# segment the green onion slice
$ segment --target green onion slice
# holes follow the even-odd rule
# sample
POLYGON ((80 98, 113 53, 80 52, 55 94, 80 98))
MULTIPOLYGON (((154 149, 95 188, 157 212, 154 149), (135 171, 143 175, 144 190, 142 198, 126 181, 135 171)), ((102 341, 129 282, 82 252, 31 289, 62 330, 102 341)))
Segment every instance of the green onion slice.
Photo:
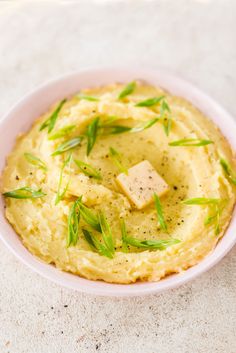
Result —
POLYGON ((48 133, 50 133, 53 129, 55 125, 58 118, 58 116, 63 106, 67 100, 68 99, 63 99, 58 105, 51 115, 49 117, 40 127, 40 131, 45 130, 43 129, 48 128, 48 133))
POLYGON ((52 156, 55 156, 61 154, 65 152, 73 149, 80 145, 82 140, 83 140, 83 136, 79 136, 72 139, 66 141, 59 145, 56 150, 52 153, 52 156))
POLYGON ((53 134, 48 137, 49 140, 53 140, 64 137, 65 136, 71 133, 76 127, 76 125, 68 125, 58 130, 53 134))
POLYGON ((97 118, 93 119, 91 123, 87 126, 87 130, 86 134, 87 138, 87 156, 90 154, 93 148, 97 138, 98 133, 98 129, 100 120, 98 116, 97 118))
POLYGON ((99 242, 99 240, 89 231, 85 229, 82 229, 84 236, 86 240, 89 244, 91 248, 99 253, 100 255, 105 256, 111 259, 112 257, 113 259, 114 255, 106 246, 99 242))
POLYGON ((114 246, 113 238, 110 226, 106 219, 106 218, 103 212, 101 210, 98 215, 98 218, 101 230, 104 243, 107 249, 108 249, 113 255, 115 251, 114 246))
POLYGON ((236 185, 236 177, 235 177, 231 167, 227 161, 223 158, 221 158, 220 161, 220 163, 225 173, 231 182, 235 185, 236 185))
POLYGON ((63 173, 66 166, 69 165, 70 167, 72 159, 72 155, 70 154, 66 159, 62 166, 59 178, 58 187, 55 201, 55 205, 57 205, 64 197, 68 189, 70 181, 70 177, 67 183, 62 192, 61 191, 62 182, 63 178, 63 173))
POLYGON ((140 107, 148 107, 153 106, 160 103, 165 97, 163 96, 159 96, 161 97, 156 97, 147 99, 140 102, 135 105, 135 106, 140 107))
POLYGON ((45 170, 43 171, 47 171, 47 167, 45 162, 44 162, 40 159, 34 155, 30 153, 24 153, 24 155, 27 161, 31 164, 38 167, 39 168, 45 170))
POLYGON ((112 147, 110 147, 109 150, 110 156, 112 159, 114 163, 117 167, 121 173, 125 173, 126 175, 128 174, 128 170, 127 169, 122 163, 121 159, 122 159, 120 154, 117 150, 112 147))
POLYGON ((163 213, 162 206, 159 198, 157 194, 155 192, 154 195, 154 199, 157 215, 160 225, 162 230, 167 231, 167 225, 164 218, 163 213))
POLYGON ((195 147, 194 146, 198 147, 207 145, 215 143, 213 141, 209 140, 203 140, 195 138, 186 138, 188 139, 183 139, 175 141, 170 142, 169 145, 170 146, 191 146, 195 147))
MULTIPOLYGON (((70 210, 68 218, 68 226, 67 243, 67 247, 68 247, 72 245, 76 245, 78 241, 79 227, 80 216, 80 212, 78 206, 78 200, 76 200, 71 207, 70 210)), ((81 199, 80 197, 79 201, 81 199)))
POLYGON ((77 95, 76 96, 76 97, 82 100, 92 101, 96 102, 100 100, 98 99, 100 98, 87 95, 79 94, 77 95))
POLYGON ((136 81, 135 83, 134 81, 126 85, 124 89, 121 91, 118 97, 118 99, 122 99, 131 94, 132 94, 136 87, 136 81))
POLYGON ((3 196, 11 198, 22 199, 40 198, 41 197, 46 196, 46 195, 41 189, 37 190, 33 190, 33 189, 27 186, 25 187, 24 187, 10 191, 3 193, 3 196))
POLYGON ((101 229, 98 217, 87 207, 85 206, 81 200, 78 200, 78 204, 80 209, 80 212, 81 216, 86 223, 99 232, 101 232, 101 229))
POLYGON ((79 160, 74 159, 74 161, 80 170, 82 172, 86 175, 93 178, 101 180, 102 178, 102 177, 99 171, 92 166, 91 165, 79 160))

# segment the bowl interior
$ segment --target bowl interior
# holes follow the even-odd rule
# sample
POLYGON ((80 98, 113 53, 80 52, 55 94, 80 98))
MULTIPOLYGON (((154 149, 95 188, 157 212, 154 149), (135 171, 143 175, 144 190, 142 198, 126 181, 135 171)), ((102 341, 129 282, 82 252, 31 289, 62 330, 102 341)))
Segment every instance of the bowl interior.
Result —
MULTIPOLYGON (((0 121, 0 175, 5 163, 5 158, 10 152, 15 142, 16 137, 20 132, 24 132, 28 130, 35 119, 43 113, 48 110, 49 106, 56 101, 69 96, 77 92, 83 88, 92 87, 117 82, 127 82, 137 79, 145 80, 154 85, 160 86, 176 95, 182 96, 190 101, 217 124, 223 133, 230 142, 233 149, 236 150, 236 124, 228 113, 210 98, 192 85, 161 70, 143 70, 139 68, 135 69, 113 68, 86 70, 82 72, 77 72, 47 83, 25 97, 13 107, 11 111, 0 121)), ((233 231, 236 227, 236 222, 235 211, 230 225, 225 235, 218 244, 215 250, 197 265, 182 273, 170 276, 156 283, 138 283, 127 285, 110 284, 98 281, 92 281, 58 270, 54 266, 45 264, 32 255, 22 244, 19 238, 7 221, 4 216, 4 206, 3 199, 1 196, 0 201, 0 236, 9 249, 22 261, 32 269, 47 278, 64 286, 77 290, 98 295, 120 296, 137 295, 141 295, 160 292, 169 288, 173 288, 184 283, 210 268, 224 256, 236 242, 236 238, 233 231)))

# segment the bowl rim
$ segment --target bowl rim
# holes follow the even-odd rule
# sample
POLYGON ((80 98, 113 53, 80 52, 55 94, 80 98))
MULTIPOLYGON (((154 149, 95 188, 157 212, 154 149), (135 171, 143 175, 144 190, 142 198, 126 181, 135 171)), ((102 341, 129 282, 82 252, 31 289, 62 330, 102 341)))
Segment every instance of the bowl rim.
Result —
MULTIPOLYGON (((236 237, 233 236, 233 229, 236 229, 236 210, 234 210, 231 222, 223 237, 218 243, 215 249, 196 265, 178 274, 174 274, 163 279, 157 282, 138 282, 131 284, 114 284, 101 281, 93 281, 68 273, 61 271, 52 265, 46 264, 29 252, 24 246, 16 233, 5 219, 5 223, 0 221, 0 238, 10 251, 20 260, 32 270, 52 281, 65 287, 85 293, 94 295, 119 297, 148 295, 162 292, 166 290, 175 288, 195 278, 212 267, 222 259, 230 250, 236 242, 236 237), (9 232, 13 232, 18 239, 15 243, 8 237, 9 232)), ((97 68, 89 68, 62 75, 55 79, 46 82, 40 85, 22 97, 3 117, 0 122, 0 134, 6 126, 21 109, 27 109, 27 105, 36 97, 46 92, 61 86, 81 77, 86 81, 86 77, 100 77, 100 81, 105 77, 105 84, 109 82, 109 78, 113 76, 117 77, 115 80, 111 78, 110 83, 117 81, 127 82, 131 81, 131 78, 136 79, 140 78, 152 83, 160 86, 174 93, 174 91, 183 92, 182 96, 193 103, 196 107, 208 116, 213 120, 217 119, 217 124, 230 143, 234 150, 236 150, 236 144, 233 139, 236 131, 236 124, 231 115, 215 101, 192 84, 164 69, 145 69, 138 67, 101 67, 97 68)), ((32 117, 31 124, 35 120, 32 117)))

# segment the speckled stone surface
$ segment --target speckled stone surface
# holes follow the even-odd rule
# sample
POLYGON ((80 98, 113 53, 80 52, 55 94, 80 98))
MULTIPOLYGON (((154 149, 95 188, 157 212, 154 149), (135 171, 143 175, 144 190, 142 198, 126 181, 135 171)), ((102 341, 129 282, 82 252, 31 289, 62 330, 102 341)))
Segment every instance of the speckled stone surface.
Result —
MULTIPOLYGON (((127 1, 87 2, 71 1, 0 1, 0 117, 20 97, 39 84, 58 75, 90 66, 121 65, 139 64, 145 67, 166 67, 194 83, 211 95, 232 113, 236 114, 235 96, 236 78, 236 1, 230 0, 127 1)), ((115 299, 83 295, 60 287, 32 272, 22 264, 0 243, 0 353, 83 353, 87 352, 124 353, 236 353, 236 247, 216 267, 189 284, 163 294, 144 298, 115 299)))

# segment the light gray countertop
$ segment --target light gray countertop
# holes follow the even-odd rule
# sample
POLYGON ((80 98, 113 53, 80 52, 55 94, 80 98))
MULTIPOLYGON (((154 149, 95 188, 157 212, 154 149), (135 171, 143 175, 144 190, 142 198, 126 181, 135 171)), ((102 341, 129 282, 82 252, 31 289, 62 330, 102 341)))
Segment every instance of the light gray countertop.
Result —
MULTIPOLYGON (((232 113, 236 114, 235 94, 236 82, 236 2, 232 0, 216 0, 108 1, 0 1, 0 112, 1 116, 23 95, 45 81, 67 72, 91 66, 134 65, 157 68, 164 67, 189 80, 211 95, 232 113)), ((60 287, 32 272, 22 264, 0 243, 0 353, 73 353, 77 352, 132 353, 236 353, 236 247, 217 266, 192 282, 172 291, 143 298, 115 299, 83 295, 60 287)))

